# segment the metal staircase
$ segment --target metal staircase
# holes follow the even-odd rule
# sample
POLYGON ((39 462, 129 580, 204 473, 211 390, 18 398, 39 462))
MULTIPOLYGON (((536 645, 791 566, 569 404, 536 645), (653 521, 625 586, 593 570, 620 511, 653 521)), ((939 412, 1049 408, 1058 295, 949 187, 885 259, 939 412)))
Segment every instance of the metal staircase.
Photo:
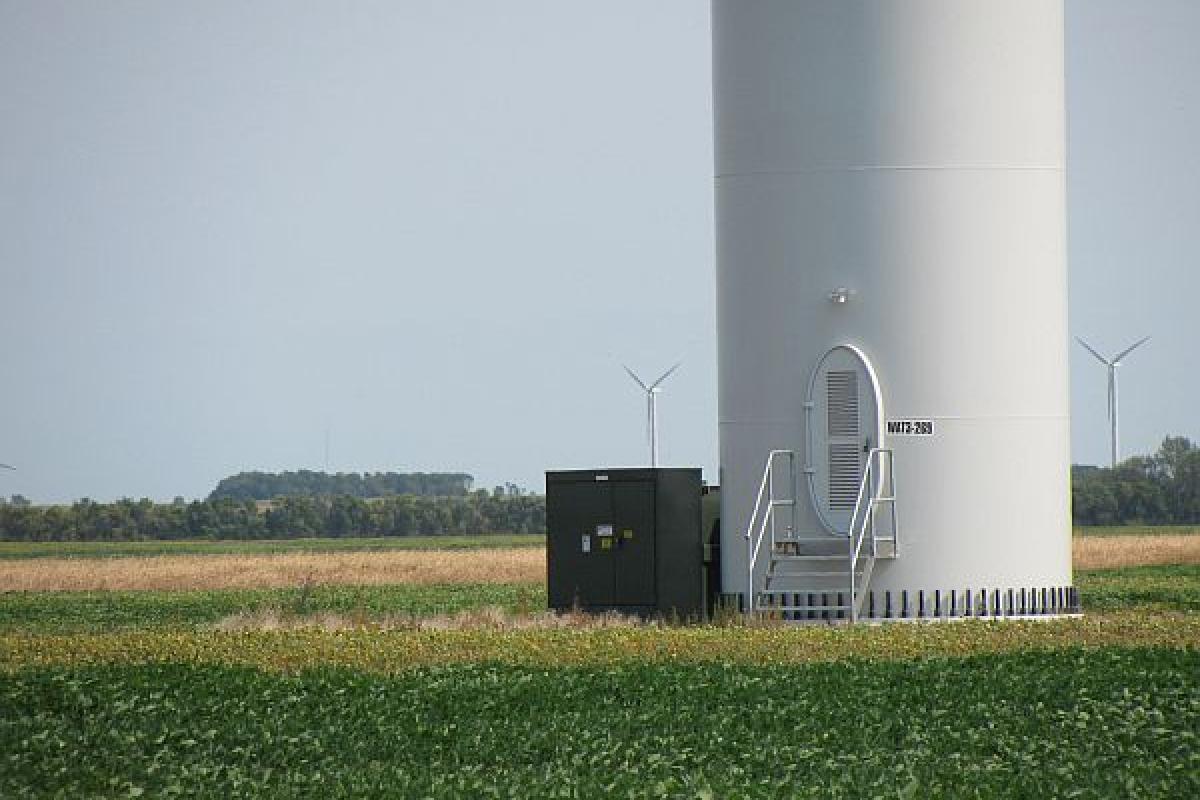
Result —
POLYGON ((893 559, 899 556, 893 457, 891 449, 873 448, 868 455, 847 534, 802 534, 797 531, 797 497, 796 452, 780 449, 769 453, 747 533, 747 614, 773 614, 790 621, 858 620, 862 616, 875 563, 879 559, 893 559), (776 474, 782 461, 786 466, 786 480, 776 474), (786 495, 780 491, 782 484, 787 486, 786 495), (765 560, 765 568, 758 567, 765 560))

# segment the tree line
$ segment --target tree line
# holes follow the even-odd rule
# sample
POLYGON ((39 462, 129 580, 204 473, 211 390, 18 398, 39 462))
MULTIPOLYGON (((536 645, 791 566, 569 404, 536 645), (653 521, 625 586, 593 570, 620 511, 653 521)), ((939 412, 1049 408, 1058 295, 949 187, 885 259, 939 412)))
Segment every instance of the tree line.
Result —
POLYGON ((14 541, 114 541, 196 539, 281 539, 315 537, 377 537, 423 535, 495 533, 545 533, 545 497, 498 488, 492 492, 479 490, 460 496, 395 495, 369 500, 348 495, 283 497, 267 502, 223 498, 186 503, 180 497, 172 504, 155 503, 147 499, 99 503, 84 498, 70 506, 0 505, 0 539, 14 541))
MULTIPOLYGON (((162 504, 146 499, 99 503, 84 499, 69 506, 33 506, 23 496, 0 504, 0 539, 14 541, 117 541, 167 539, 276 539, 318 537, 372 537, 452 534, 545 532, 545 496, 526 494, 511 484, 490 491, 469 489, 471 476, 458 474, 397 476, 414 480, 425 492, 397 493, 390 490, 403 485, 388 473, 349 476, 359 491, 389 487, 382 497, 367 498, 348 493, 316 493, 315 486, 326 485, 309 477, 323 473, 296 472, 273 477, 305 476, 289 484, 297 493, 267 499, 225 496, 220 484, 208 500, 162 504)), ((1076 466, 1072 471, 1072 500, 1075 525, 1165 524, 1200 525, 1200 448, 1184 437, 1167 437, 1155 455, 1132 457, 1113 469, 1076 466)), ((245 473, 220 482, 228 487, 255 485, 245 476, 271 476, 266 473, 245 473)), ((348 476, 323 476, 336 484, 348 476)))
POLYGON ((447 496, 465 496, 471 492, 474 479, 467 473, 401 473, 391 472, 330 474, 325 472, 302 470, 271 473, 258 471, 244 472, 222 479, 208 496, 208 500, 255 500, 264 501, 286 496, 303 496, 312 497, 342 495, 360 498, 375 498, 396 495, 447 496))
POLYGON ((1154 455, 1129 458, 1114 468, 1074 467, 1072 478, 1072 496, 1074 520, 1076 525, 1165 524, 1190 525, 1200 524, 1200 448, 1184 437, 1167 437, 1154 455))

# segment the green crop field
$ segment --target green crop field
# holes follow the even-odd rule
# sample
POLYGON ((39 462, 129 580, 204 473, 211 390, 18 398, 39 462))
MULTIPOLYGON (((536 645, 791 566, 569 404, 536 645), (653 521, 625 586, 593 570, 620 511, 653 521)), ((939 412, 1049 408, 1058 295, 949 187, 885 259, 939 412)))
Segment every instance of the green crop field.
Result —
MULTIPOLYGON (((1078 571, 1076 578, 1087 614, 1081 619, 791 628, 780 624, 651 627, 626 624, 571 628, 509 624, 545 607, 545 588, 539 583, 295 587, 265 590, 0 592, 0 797, 765 797, 1198 797, 1200 789, 1200 564, 1078 571), (415 629, 386 621, 494 609, 513 615, 506 621, 415 629), (229 629, 221 620, 263 612, 289 624, 229 629)), ((72 557, 361 550, 437 546, 495 546, 497 536, 428 540, 160 543, 87 545, 72 557)), ((45 545, 19 545, 0 559, 60 555, 45 545)))
POLYGON ((1089 570, 1076 572, 1076 583, 1079 587, 1085 611, 1111 611, 1124 609, 1169 610, 1200 612, 1200 565, 1178 565, 1131 567, 1107 570, 1089 570))
POLYGON ((24 542, 0 541, 0 559, 145 557, 164 555, 243 555, 295 553, 366 552, 400 550, 445 550, 544 546, 545 536, 540 534, 480 534, 474 535, 418 536, 365 538, 308 538, 277 540, 206 540, 103 542, 24 542))
POLYGON ((386 615, 444 615, 493 606, 515 614, 545 608, 546 594, 542 586, 523 584, 485 584, 423 585, 404 584, 379 586, 323 586, 304 588, 246 590, 77 592, 0 592, 0 632, 81 633, 128 629, 185 630, 210 626, 231 615, 275 610, 284 615, 299 616, 334 613, 365 619, 386 615))
POLYGON ((581 797, 775 798, 780 797, 1200 797, 1200 698, 1195 690, 1200 658, 1195 650, 1109 649, 883 662, 856 660, 782 668, 703 665, 540 668, 478 664, 417 669, 386 677, 329 668, 288 675, 234 667, 167 665, 22 670, 1 675, 0 797, 581 797))
POLYGON ((1132 536, 1181 535, 1200 535, 1200 527, 1184 525, 1147 526, 1139 525, 1121 525, 1119 526, 1086 526, 1074 528, 1073 532, 1075 536, 1099 537, 1132 536))

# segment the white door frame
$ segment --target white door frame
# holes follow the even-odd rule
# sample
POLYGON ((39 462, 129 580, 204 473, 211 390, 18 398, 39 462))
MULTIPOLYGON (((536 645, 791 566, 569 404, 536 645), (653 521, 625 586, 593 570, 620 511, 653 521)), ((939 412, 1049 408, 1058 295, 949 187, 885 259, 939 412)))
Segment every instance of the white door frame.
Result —
POLYGON ((839 527, 827 512, 816 487, 816 469, 814 465, 814 440, 813 419, 816 406, 815 397, 818 379, 830 358, 838 352, 848 352, 861 368, 869 383, 874 402, 875 416, 871 447, 882 447, 885 428, 885 416, 881 385, 876 371, 870 359, 862 349, 853 344, 838 344, 826 351, 817 362, 810 375, 804 406, 805 410, 806 458, 804 470, 812 507, 820 523, 829 533, 843 537, 849 535, 848 525, 839 527))

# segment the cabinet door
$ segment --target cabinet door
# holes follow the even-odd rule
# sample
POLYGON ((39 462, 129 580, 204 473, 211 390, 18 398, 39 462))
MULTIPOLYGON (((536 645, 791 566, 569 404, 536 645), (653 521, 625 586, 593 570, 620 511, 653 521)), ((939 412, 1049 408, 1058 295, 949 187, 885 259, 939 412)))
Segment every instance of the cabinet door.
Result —
POLYGON ((548 590, 550 603, 555 608, 567 608, 577 603, 582 607, 611 605, 614 601, 613 567, 615 550, 604 546, 597 534, 598 529, 613 525, 611 488, 609 484, 597 482, 559 483, 553 488, 547 510, 547 527, 551 534, 548 543, 548 560, 551 565, 548 590))
POLYGON ((615 602, 622 605, 639 606, 654 606, 656 602, 655 581, 655 497, 653 483, 645 482, 614 483, 613 487, 614 533, 615 538, 614 579, 615 602))

